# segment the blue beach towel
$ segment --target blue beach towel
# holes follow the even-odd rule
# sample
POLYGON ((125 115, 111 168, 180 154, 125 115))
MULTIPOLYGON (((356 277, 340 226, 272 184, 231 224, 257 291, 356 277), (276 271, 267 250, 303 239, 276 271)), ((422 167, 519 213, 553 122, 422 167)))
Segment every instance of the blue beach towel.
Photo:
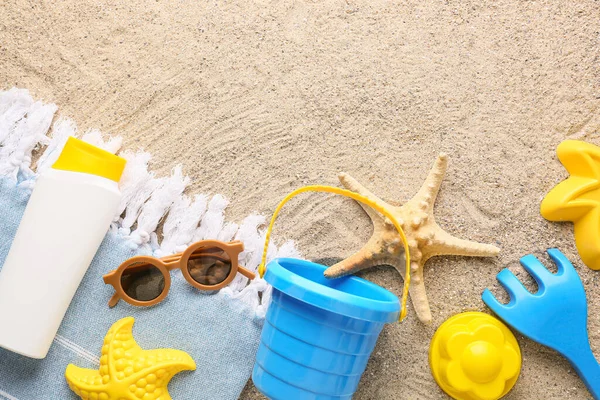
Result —
MULTIPOLYGON (((246 278, 238 276, 230 286, 216 293, 204 293, 193 288, 176 272, 172 274, 172 287, 166 300, 153 307, 144 308, 134 307, 122 301, 112 310, 106 304, 114 289, 103 283, 102 276, 128 258, 138 254, 151 254, 159 257, 180 251, 193 241, 210 238, 225 240, 238 239, 243 241, 246 249, 240 256, 240 264, 256 271, 264 241, 264 217, 252 214, 240 224, 224 223, 223 212, 228 202, 221 196, 196 196, 192 199, 182 194, 189 181, 177 167, 170 177, 156 178, 147 168, 149 154, 124 151, 119 154, 129 161, 121 183, 123 199, 119 213, 75 295, 47 357, 42 360, 29 359, 0 348, 0 399, 37 400, 78 399, 65 382, 64 371, 69 363, 86 368, 98 369, 102 339, 112 324, 123 317, 132 316, 136 319, 133 331, 136 340, 143 349, 172 348, 186 351, 196 362, 197 370, 176 374, 168 388, 173 399, 237 399, 250 376, 269 297, 269 289, 264 281, 257 279, 249 284, 246 278), (164 221, 161 239, 153 232, 164 221)), ((68 120, 58 120, 50 129, 57 106, 34 101, 26 90, 11 89, 0 93, 0 266, 3 264, 38 174, 54 162, 68 136, 77 135, 74 123, 68 120), (31 169, 32 152, 39 149, 43 152, 36 163, 36 171, 31 169)), ((120 148, 120 138, 113 138, 105 142, 99 132, 93 131, 83 135, 82 139, 113 152, 120 148)), ((292 242, 269 249, 269 258, 276 256, 298 256, 292 242)))

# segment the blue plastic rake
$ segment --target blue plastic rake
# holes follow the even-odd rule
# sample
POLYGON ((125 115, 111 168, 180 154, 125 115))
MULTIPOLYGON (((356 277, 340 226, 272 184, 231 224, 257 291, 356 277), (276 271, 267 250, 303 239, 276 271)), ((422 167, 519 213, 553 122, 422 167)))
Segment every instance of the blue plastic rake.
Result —
POLYGON ((510 326, 525 336, 557 351, 569 360, 595 399, 600 399, 600 367, 591 350, 587 331, 587 303, 584 287, 575 269, 568 259, 557 249, 548 249, 548 254, 557 266, 558 272, 554 274, 547 270, 541 262, 533 255, 527 255, 521 258, 520 263, 536 281, 539 288, 535 294, 530 293, 511 271, 504 269, 496 277, 510 295, 510 302, 505 305, 500 303, 487 288, 482 295, 484 303, 510 326))

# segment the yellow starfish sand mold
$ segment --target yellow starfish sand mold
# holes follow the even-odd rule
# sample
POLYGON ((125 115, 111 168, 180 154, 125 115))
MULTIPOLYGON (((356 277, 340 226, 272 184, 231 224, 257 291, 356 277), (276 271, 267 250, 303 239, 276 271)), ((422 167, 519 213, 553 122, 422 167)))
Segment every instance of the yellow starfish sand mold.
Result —
MULTIPOLYGON (((346 188, 363 195, 374 201, 394 215, 402 226, 408 240, 411 262, 411 275, 410 296, 419 319, 425 323, 430 323, 432 318, 423 280, 423 267, 426 261, 433 256, 446 255, 477 256, 496 256, 500 250, 495 246, 455 238, 440 228, 434 220, 433 206, 447 167, 447 155, 440 154, 421 189, 411 200, 401 206, 393 206, 376 196, 346 173, 341 173, 338 178, 346 188)), ((372 220, 374 227, 373 235, 364 247, 352 256, 332 266, 325 271, 326 276, 332 278, 350 274, 369 267, 386 264, 395 267, 404 278, 404 250, 398 233, 389 219, 384 217, 369 207, 360 204, 372 220)))
POLYGON ((196 366, 194 361, 186 352, 170 349, 143 350, 139 347, 133 337, 132 330, 134 318, 128 317, 120 320, 113 324, 105 337, 101 353, 99 370, 86 369, 70 364, 66 368, 65 376, 70 388, 84 400, 171 400, 167 387, 171 378, 177 373, 184 370, 195 370, 196 366))
POLYGON ((548 193, 541 203, 540 212, 545 219, 552 221, 572 221, 574 225, 574 232, 576 245, 582 260, 590 268, 594 270, 600 270, 600 189, 600 147, 582 141, 569 140, 561 142, 557 148, 557 155, 560 161, 571 176, 557 185, 548 193))

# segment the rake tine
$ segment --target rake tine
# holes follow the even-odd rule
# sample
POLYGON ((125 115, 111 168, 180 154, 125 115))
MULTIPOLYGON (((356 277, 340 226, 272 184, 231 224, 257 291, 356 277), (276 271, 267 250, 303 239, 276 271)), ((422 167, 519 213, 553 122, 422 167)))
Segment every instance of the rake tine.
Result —
POLYGON ((547 253, 556 265, 557 267, 557 275, 561 275, 565 274, 570 275, 575 274, 580 281, 579 276, 571 262, 567 259, 565 255, 556 248, 547 249, 547 253))
POLYGON ((523 284, 518 279, 509 269, 504 269, 497 274, 497 279, 510 295, 511 299, 508 305, 513 305, 514 303, 530 294, 523 284))
POLYGON ((534 256, 530 254, 525 256, 520 259, 520 262, 523 267, 535 280, 537 284, 539 289, 537 293, 540 294, 544 292, 546 288, 545 281, 551 278, 553 274, 534 256))

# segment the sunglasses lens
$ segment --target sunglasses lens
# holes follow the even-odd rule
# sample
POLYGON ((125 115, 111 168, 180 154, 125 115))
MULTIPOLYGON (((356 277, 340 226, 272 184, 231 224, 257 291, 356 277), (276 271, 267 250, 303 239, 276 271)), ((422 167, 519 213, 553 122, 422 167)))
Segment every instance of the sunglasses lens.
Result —
POLYGON ((212 286, 222 283, 229 275, 232 268, 232 264, 230 256, 222 249, 218 247, 202 247, 195 250, 188 260, 187 267, 191 277, 197 282, 203 285, 212 286))
POLYGON ((163 292, 165 285, 165 278, 162 272, 154 265, 147 263, 137 263, 129 266, 124 270, 121 276, 121 285, 125 293, 131 298, 138 301, 150 301, 156 299, 163 292))

